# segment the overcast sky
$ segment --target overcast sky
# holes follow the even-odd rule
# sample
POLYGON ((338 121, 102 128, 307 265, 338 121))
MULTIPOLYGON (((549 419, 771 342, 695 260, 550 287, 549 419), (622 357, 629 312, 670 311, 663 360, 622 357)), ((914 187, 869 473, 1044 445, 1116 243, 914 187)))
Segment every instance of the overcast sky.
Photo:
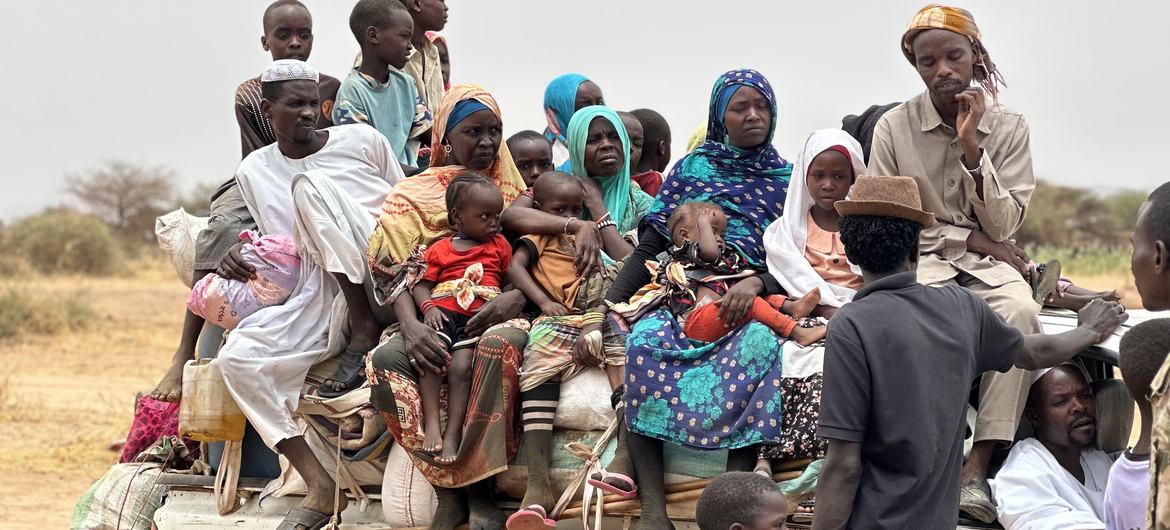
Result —
MULTIPOLYGON (((688 133, 705 120, 710 88, 720 72, 739 67, 757 68, 771 80, 779 97, 780 123, 775 143, 783 156, 792 157, 807 133, 820 127, 839 127, 841 118, 873 104, 906 100, 924 87, 899 50, 900 34, 923 0, 857 1, 497 0, 449 0, 450 18, 447 28, 454 82, 479 82, 494 93, 502 106, 505 132, 543 128, 542 97, 546 83, 558 74, 578 70, 600 84, 608 104, 622 110, 648 106, 664 114, 674 130, 676 157, 688 133)), ((172 167, 186 187, 230 178, 239 160, 238 130, 233 113, 233 90, 242 80, 257 75, 271 58, 258 45, 265 1, 110 0, 99 2, 41 0, 0 2, 0 55, 5 79, 0 88, 9 118, 0 133, 4 191, 0 196, 0 219, 11 219, 63 201, 64 176, 109 159, 172 167)), ((1163 23, 1170 15, 1170 2, 982 0, 958 4, 974 12, 990 53, 1009 83, 1000 102, 1024 113, 1030 123, 1036 176, 1064 184, 1103 189, 1150 189, 1170 178, 1164 160, 1170 141, 1170 109, 1166 97, 1170 79, 1170 39, 1163 23)), ((306 0, 314 18, 315 41, 310 62, 336 78, 344 76, 358 48, 347 26, 351 0, 306 0)))

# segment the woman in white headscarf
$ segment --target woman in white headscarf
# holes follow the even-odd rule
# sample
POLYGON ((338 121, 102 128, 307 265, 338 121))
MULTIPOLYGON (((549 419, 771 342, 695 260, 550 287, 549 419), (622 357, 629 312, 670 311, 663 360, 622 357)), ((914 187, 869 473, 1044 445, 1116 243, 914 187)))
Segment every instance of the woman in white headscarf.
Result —
POLYGON ((812 132, 795 162, 784 206, 784 215, 769 225, 764 236, 768 270, 779 282, 791 298, 799 298, 814 290, 820 291, 820 306, 816 314, 829 317, 835 310, 851 300, 861 284, 861 270, 847 260, 837 229, 838 215, 832 204, 847 197, 849 188, 865 168, 862 148, 854 138, 840 129, 824 129, 812 132))

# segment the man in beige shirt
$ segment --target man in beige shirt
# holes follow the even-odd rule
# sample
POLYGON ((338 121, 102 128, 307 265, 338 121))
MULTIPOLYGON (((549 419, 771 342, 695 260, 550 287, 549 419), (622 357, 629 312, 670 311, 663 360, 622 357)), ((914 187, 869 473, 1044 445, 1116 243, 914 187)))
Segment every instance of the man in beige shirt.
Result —
MULTIPOLYGON (((936 225, 923 231, 920 241, 919 281, 932 286, 955 282, 975 292, 1010 324, 1025 334, 1040 333, 1039 306, 1033 299, 1031 286, 1023 277, 1029 259, 1010 239, 1022 224, 1034 185, 1027 124, 1021 115, 995 103, 1000 78, 981 41, 971 14, 961 9, 934 5, 925 7, 912 20, 903 38, 903 51, 923 79, 928 91, 887 112, 876 125, 868 171, 874 175, 910 175, 918 181, 924 209, 934 214, 936 225)), ((986 480, 988 464, 996 442, 1012 442, 1033 379, 1029 372, 1015 368, 1006 373, 990 372, 983 376, 980 387, 980 408, 974 434, 974 445, 962 471, 961 510, 985 522, 994 521, 996 512, 986 480)))

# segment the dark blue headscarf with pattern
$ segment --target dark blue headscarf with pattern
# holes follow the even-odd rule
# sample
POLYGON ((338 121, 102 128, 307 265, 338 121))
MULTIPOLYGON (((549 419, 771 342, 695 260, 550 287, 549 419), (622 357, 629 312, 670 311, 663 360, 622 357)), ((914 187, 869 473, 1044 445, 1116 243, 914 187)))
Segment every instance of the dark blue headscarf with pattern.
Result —
POLYGON ((674 165, 645 220, 668 238, 667 220, 674 209, 688 202, 703 201, 714 203, 722 208, 729 220, 724 240, 738 251, 753 267, 762 268, 766 265, 763 235, 766 227, 782 215, 792 165, 781 157, 771 143, 777 124, 777 101, 771 85, 763 75, 753 69, 728 71, 719 78, 712 89, 706 141, 674 165), (718 112, 720 96, 727 88, 749 86, 762 93, 770 102, 772 114, 770 129, 766 142, 754 148, 742 149, 727 144, 727 133, 722 116, 718 112))

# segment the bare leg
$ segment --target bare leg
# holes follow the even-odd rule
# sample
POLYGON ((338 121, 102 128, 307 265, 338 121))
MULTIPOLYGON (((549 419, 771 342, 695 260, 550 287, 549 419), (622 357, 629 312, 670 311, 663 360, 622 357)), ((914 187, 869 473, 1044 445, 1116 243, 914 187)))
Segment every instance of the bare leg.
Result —
POLYGON ((467 493, 462 489, 453 489, 437 487, 435 489, 438 503, 430 530, 454 530, 460 525, 468 521, 467 493))
MULTIPOLYGON (((440 417, 440 405, 439 405, 442 376, 426 370, 419 370, 419 384, 424 426, 424 439, 422 451, 435 454, 443 450, 443 441, 440 417)), ((449 416, 448 422, 452 421, 449 416)))
POLYGON ((454 351, 448 369, 447 380, 448 378, 447 428, 443 436, 442 447, 442 453, 437 461, 442 464, 450 464, 456 461, 462 438, 462 428, 468 407, 473 349, 461 349, 454 351))
MULTIPOLYGON (((280 441, 276 445, 276 449, 287 458, 292 466, 301 476, 305 482, 307 493, 300 506, 303 508, 326 514, 333 514, 335 482, 313 454, 302 435, 280 441)), ((339 502, 339 511, 344 510, 348 503, 346 496, 341 494, 339 502)))
POLYGON ((979 480, 986 479, 988 472, 988 468, 990 461, 996 442, 993 440, 983 440, 985 441, 974 442, 969 455, 961 471, 961 483, 965 483, 971 480, 979 480))
POLYGON ((363 356, 375 347, 382 330, 381 326, 373 315, 367 293, 363 285, 351 283, 345 273, 333 273, 340 286, 347 305, 350 330, 350 340, 341 360, 342 364, 334 374, 323 383, 323 387, 336 391, 355 387, 354 382, 359 378, 353 374, 360 372, 361 362, 354 363, 355 359, 345 359, 354 356, 363 356), (358 366, 359 370, 346 369, 347 365, 351 367, 358 366))
MULTIPOLYGON (((194 359, 194 354, 199 335, 205 323, 204 319, 186 309, 184 322, 181 333, 180 343, 173 356, 171 364, 162 378, 151 393, 151 397, 158 400, 170 402, 178 402, 181 396, 183 368, 187 361, 194 359)), ((198 281, 208 274, 214 272, 209 270, 196 270, 193 276, 193 283, 198 281)))
POLYGON ((666 508, 663 468, 663 448, 660 440, 629 432, 627 441, 633 465, 639 479, 639 496, 641 503, 641 514, 636 529, 641 530, 658 530, 674 528, 667 515, 666 508))

